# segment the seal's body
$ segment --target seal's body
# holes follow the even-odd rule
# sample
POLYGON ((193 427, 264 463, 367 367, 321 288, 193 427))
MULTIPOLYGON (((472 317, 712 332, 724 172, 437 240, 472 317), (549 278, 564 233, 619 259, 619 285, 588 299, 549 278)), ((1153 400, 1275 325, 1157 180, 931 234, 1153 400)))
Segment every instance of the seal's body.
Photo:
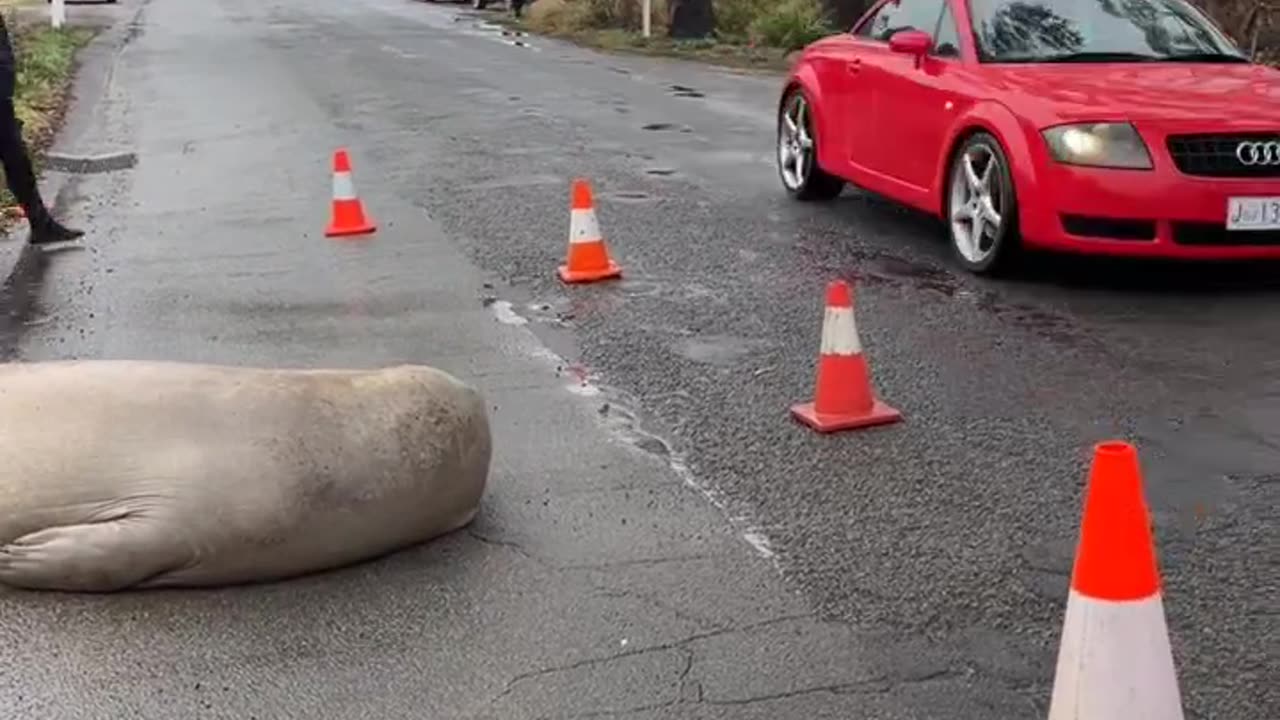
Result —
POLYGON ((145 361, 68 361, 0 365, 0 583, 34 589, 100 592, 130 588, 222 585, 281 579, 371 558, 456 530, 474 518, 488 478, 492 444, 486 407, 478 391, 439 369, 409 365, 373 370, 269 369, 145 361))

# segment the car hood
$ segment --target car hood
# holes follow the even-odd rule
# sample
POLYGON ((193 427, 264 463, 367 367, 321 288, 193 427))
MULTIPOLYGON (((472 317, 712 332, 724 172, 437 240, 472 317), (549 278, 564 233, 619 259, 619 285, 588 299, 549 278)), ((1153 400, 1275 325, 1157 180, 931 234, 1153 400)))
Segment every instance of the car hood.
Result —
POLYGON ((1040 126, 1075 120, 1211 120, 1222 127, 1260 123, 1280 125, 1280 71, 1260 65, 1205 63, 1177 63, 1161 64, 1129 63, 1122 64, 1012 65, 992 67, 989 78, 1005 105, 1040 126))

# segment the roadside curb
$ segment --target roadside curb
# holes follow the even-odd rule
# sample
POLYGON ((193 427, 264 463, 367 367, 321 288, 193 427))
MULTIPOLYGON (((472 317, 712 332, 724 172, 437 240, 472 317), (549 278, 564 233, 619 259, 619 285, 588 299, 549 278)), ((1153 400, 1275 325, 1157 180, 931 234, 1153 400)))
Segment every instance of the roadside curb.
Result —
MULTIPOLYGON (((75 117, 93 119, 109 85, 121 51, 130 38, 130 29, 137 17, 123 14, 104 22, 68 22, 68 26, 98 27, 99 31, 77 54, 66 109, 53 141, 45 154, 45 168, 39 181, 41 191, 52 211, 64 210, 78 177, 70 173, 103 171, 102 165, 132 167, 135 161, 132 153, 85 154, 73 151, 83 136, 90 134, 93 124, 91 120, 82 121, 77 131, 75 117)), ((39 283, 34 281, 43 265, 42 250, 27 244, 29 231, 24 220, 18 220, 0 238, 0 300, 4 306, 5 322, 14 322, 30 305, 39 283)))
POLYGON ((127 151, 91 155, 75 156, 67 154, 50 152, 46 153, 45 164, 47 169, 55 172, 77 174, 88 174, 112 172, 131 168, 136 165, 136 153, 127 151))

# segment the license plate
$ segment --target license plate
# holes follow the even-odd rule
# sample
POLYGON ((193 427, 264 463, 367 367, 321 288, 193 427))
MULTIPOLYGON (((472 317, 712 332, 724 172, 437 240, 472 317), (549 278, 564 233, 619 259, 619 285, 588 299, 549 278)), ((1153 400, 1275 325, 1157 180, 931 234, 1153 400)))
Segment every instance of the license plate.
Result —
POLYGON ((1253 230, 1275 230, 1280 229, 1280 197, 1233 197, 1228 199, 1227 229, 1244 231, 1253 230))

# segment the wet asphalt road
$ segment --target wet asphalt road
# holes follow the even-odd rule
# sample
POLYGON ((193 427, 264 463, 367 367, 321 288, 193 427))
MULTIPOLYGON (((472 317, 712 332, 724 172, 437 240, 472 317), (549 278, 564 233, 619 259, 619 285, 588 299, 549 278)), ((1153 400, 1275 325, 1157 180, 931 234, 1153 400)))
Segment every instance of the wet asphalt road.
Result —
POLYGON ((1156 526, 1170 622, 1189 718, 1280 718, 1277 637, 1280 369, 1271 352, 1280 326, 1280 267, 1198 269, 1046 259, 1005 282, 966 277, 949 261, 937 224, 852 191, 828 207, 794 205, 783 197, 772 163, 772 112, 779 80, 660 60, 603 56, 538 38, 510 38, 463 9, 401 0, 125 1, 119 57, 96 130, 139 151, 137 169, 79 180, 70 201, 76 217, 95 229, 84 250, 47 255, 25 333, 10 344, 18 357, 157 357, 259 364, 372 365, 409 359, 435 363, 477 382, 493 400, 500 452, 486 512, 471 532, 373 564, 272 587, 98 599, 0 594, 1 702, 22 717, 256 717, 1039 718, 1045 711, 1090 445, 1116 435, 1138 443, 1156 526), (785 408, 810 395, 824 283, 837 276, 857 282, 860 329, 880 394, 907 415, 902 425, 822 438, 793 425, 785 408), (553 276, 567 240, 568 183, 576 175, 593 181, 603 230, 627 277, 613 284, 564 289, 553 276), (328 205, 329 155, 338 144, 352 148, 357 188, 382 230, 373 240, 335 243, 320 236, 328 205))

